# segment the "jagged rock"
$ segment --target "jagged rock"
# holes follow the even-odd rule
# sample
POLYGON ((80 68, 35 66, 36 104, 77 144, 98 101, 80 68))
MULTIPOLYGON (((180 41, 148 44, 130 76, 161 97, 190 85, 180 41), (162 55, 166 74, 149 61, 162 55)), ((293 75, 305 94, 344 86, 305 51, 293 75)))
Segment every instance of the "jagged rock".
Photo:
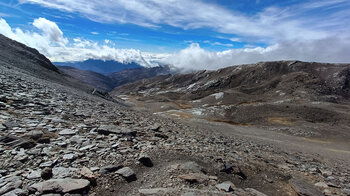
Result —
POLYGON ((75 135, 76 133, 76 131, 74 130, 68 129, 64 129, 57 134, 62 135, 64 136, 67 135, 75 135))
POLYGON ((222 191, 229 192, 234 190, 235 186, 232 182, 228 181, 221 183, 216 185, 216 187, 217 189, 222 191))
POLYGON ((228 163, 224 163, 221 169, 220 168, 220 172, 224 172, 228 174, 232 173, 233 172, 233 168, 232 164, 228 163))
POLYGON ((0 131, 6 130, 6 128, 1 122, 0 125, 0 131))
POLYGON ((100 172, 101 174, 105 174, 109 173, 114 172, 124 167, 121 165, 107 165, 109 166, 105 166, 100 168, 100 172))
POLYGON ((139 162, 148 167, 152 167, 153 165, 153 164, 150 157, 146 154, 144 153, 142 153, 139 157, 139 162))
POLYGON ((79 174, 80 172, 80 176, 81 174, 82 176, 90 181, 94 181, 96 180, 96 176, 89 168, 85 167, 84 167, 80 170, 79 174))
POLYGON ((33 148, 36 144, 35 142, 19 137, 11 135, 6 135, 8 136, 4 136, 0 137, 0 142, 2 142, 9 146, 14 147, 12 148, 20 147, 26 149, 33 148))
POLYGON ((128 167, 124 167, 116 171, 116 173, 122 176, 126 181, 131 182, 137 180, 136 175, 132 169, 128 167))
POLYGON ((158 132, 160 130, 161 126, 162 125, 156 124, 150 127, 151 132, 152 131, 154 131, 158 132))
POLYGON ((28 195, 28 191, 26 190, 24 190, 17 188, 13 190, 2 195, 3 196, 26 196, 28 195))
POLYGON ((30 186, 30 188, 31 188, 40 193, 64 193, 75 192, 79 191, 82 192, 89 187, 90 183, 88 180, 82 179, 76 179, 66 178, 64 179, 53 179, 46 181, 37 183, 30 186))
POLYGON ((14 176, 9 178, 4 182, 6 182, 0 189, 0 195, 2 195, 8 192, 18 188, 22 185, 22 182, 21 177, 17 176, 14 176))
POLYGON ((31 131, 23 135, 25 137, 27 137, 34 140, 38 140, 40 138, 44 135, 43 131, 38 130, 34 130, 32 131, 31 131))
POLYGON ((52 168, 47 167, 45 168, 41 171, 41 178, 45 180, 47 180, 51 178, 52 178, 53 175, 52 168))
POLYGON ((77 158, 76 154, 70 153, 68 154, 64 154, 63 156, 63 160, 71 160, 69 161, 76 159, 77 158))

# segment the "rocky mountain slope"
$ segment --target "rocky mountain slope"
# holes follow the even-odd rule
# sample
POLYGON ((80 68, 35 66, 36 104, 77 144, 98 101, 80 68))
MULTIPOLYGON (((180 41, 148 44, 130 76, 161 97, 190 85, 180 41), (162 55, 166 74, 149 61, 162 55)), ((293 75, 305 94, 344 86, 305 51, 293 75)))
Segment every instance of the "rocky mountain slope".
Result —
POLYGON ((40 54, 37 50, 26 46, 18 42, 12 40, 0 34, 0 61, 1 65, 9 69, 13 69, 14 71, 19 72, 30 75, 30 76, 48 81, 49 82, 60 84, 74 89, 79 91, 83 91, 89 93, 95 92, 94 94, 105 98, 111 100, 111 97, 107 93, 97 90, 90 86, 84 84, 72 77, 63 73, 47 59, 44 55, 40 54))
POLYGON ((87 70, 83 70, 75 68, 68 66, 58 66, 59 69, 66 74, 71 76, 76 79, 86 84, 94 87, 100 90, 108 92, 112 90, 116 87, 121 85, 139 80, 154 77, 160 75, 164 75, 172 73, 172 72, 169 66, 163 66, 147 68, 143 67, 139 68, 128 69, 124 69, 120 71, 107 74, 102 74, 95 72, 87 70))
POLYGON ((279 132, 303 136, 334 137, 329 134, 329 129, 336 129, 336 136, 340 139, 346 135, 349 139, 350 111, 348 106, 350 95, 350 64, 342 64, 310 63, 297 61, 282 61, 278 62, 266 62, 249 65, 234 66, 214 71, 200 71, 195 73, 161 76, 128 84, 118 87, 113 91, 112 95, 142 103, 147 102, 145 108, 151 108, 153 112, 166 115, 172 115, 189 118, 195 117, 212 121, 219 121, 239 125, 266 126, 279 132))
MULTIPOLYGON (((263 196, 268 195, 349 195, 350 173, 348 166, 350 162, 347 151, 328 144, 312 142, 308 140, 300 140, 296 137, 274 134, 278 138, 263 140, 258 137, 248 137, 244 134, 232 134, 241 131, 259 133, 255 129, 228 125, 219 123, 188 123, 146 112, 134 111, 129 107, 101 98, 62 82, 66 76, 58 73, 53 78, 51 71, 42 71, 41 65, 33 63, 31 66, 49 75, 49 79, 41 76, 41 72, 26 71, 16 67, 23 62, 32 62, 26 55, 21 58, 0 61, 0 195, 9 196, 18 195, 231 195, 263 196)), ((17 44, 10 40, 6 40, 10 44, 17 44)), ((3 54, 7 49, 1 48, 3 54)))

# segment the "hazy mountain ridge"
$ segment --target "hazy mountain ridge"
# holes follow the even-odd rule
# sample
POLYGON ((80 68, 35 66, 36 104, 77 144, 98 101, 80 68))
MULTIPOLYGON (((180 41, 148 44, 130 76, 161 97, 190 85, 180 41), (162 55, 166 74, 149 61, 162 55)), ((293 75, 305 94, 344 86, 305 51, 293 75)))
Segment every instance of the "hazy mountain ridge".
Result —
POLYGON ((105 60, 88 59, 88 60, 80 62, 54 62, 55 65, 60 66, 68 66, 83 70, 87 70, 103 74, 106 74, 121 71, 125 69, 141 68, 144 67, 139 64, 134 62, 126 63, 121 63, 117 61, 112 60, 108 60, 104 61, 105 60))
POLYGON ((59 69, 65 73, 82 82, 89 85, 101 90, 108 92, 112 90, 116 87, 121 85, 139 80, 154 77, 160 75, 164 75, 172 73, 172 72, 169 66, 164 66, 154 67, 148 68, 144 67, 128 69, 124 69, 120 71, 112 73, 106 74, 102 74, 98 73, 88 70, 83 70, 68 66, 58 66, 59 69))

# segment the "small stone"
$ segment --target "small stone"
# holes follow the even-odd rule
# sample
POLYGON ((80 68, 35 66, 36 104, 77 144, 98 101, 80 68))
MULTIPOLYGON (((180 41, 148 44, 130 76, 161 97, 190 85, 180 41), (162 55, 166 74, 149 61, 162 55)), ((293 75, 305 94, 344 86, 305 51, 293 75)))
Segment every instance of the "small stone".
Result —
POLYGON ((39 130, 33 130, 23 135, 25 137, 27 137, 34 140, 37 140, 45 134, 41 131, 39 130))
POLYGON ((137 180, 136 175, 132 169, 128 167, 124 167, 120 169, 115 172, 120 175, 125 178, 125 179, 127 182, 131 182, 137 180))
POLYGON ((95 181, 96 179, 96 177, 92 171, 88 168, 87 167, 83 167, 80 171, 80 175, 82 175, 82 176, 90 181, 95 181))
POLYGON ((53 161, 49 161, 42 163, 38 166, 42 168, 45 167, 51 167, 55 164, 54 163, 53 161))
POLYGON ((158 132, 160 130, 161 126, 158 124, 154 124, 154 125, 150 127, 150 130, 158 132))
POLYGON ((324 188, 328 188, 328 185, 326 183, 322 182, 317 182, 319 183, 315 183, 316 188, 317 187, 324 188))
POLYGON ((348 196, 350 196, 350 188, 347 188, 343 189, 343 192, 348 196))
POLYGON ((52 168, 48 167, 44 168, 41 172, 41 178, 45 180, 47 180, 51 178, 52 178, 53 174, 52 172, 52 168))
POLYGON ((150 158, 147 154, 143 153, 144 154, 141 154, 138 160, 140 160, 138 161, 144 165, 144 166, 148 167, 152 167, 153 165, 153 164, 150 158))
POLYGON ((120 165, 107 165, 109 166, 105 166, 100 168, 100 172, 101 174, 105 174, 117 171, 117 170, 122 168, 124 166, 120 165))
POLYGON ((221 170, 220 171, 220 172, 224 172, 228 174, 232 173, 233 171, 233 169, 232 164, 228 163, 224 163, 224 165, 223 165, 221 170))
POLYGON ((90 149, 94 147, 96 145, 94 144, 89 144, 91 145, 87 145, 83 147, 79 148, 79 151, 85 151, 90 149))
POLYGON ((229 192, 234 190, 235 186, 232 182, 228 181, 221 183, 216 185, 216 187, 217 189, 222 191, 229 192))
POLYGON ((6 130, 6 128, 1 122, 0 125, 0 131, 6 130))
POLYGON ((75 154, 71 153, 67 154, 64 154, 63 156, 63 160, 72 160, 76 159, 76 158, 75 154))
POLYGON ((52 170, 54 178, 65 178, 74 176, 77 172, 78 170, 77 168, 69 167, 68 168, 64 167, 54 167, 52 170))
POLYGON ((39 170, 34 170, 36 171, 32 171, 28 176, 27 174, 27 179, 36 179, 41 177, 41 171, 39 170))
POLYGON ((57 134, 62 135, 64 136, 65 135, 75 135, 76 133, 76 131, 74 130, 68 129, 64 129, 57 134))

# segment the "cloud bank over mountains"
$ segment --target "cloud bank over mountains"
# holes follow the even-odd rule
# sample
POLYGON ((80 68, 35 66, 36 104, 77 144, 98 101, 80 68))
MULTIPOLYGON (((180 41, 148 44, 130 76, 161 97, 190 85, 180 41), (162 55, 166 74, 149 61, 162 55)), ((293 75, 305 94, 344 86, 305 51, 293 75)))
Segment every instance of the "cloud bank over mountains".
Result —
POLYGON ((55 22, 42 18, 35 19, 32 24, 37 30, 30 31, 17 28, 12 28, 4 19, 0 18, 0 33, 22 43, 35 48, 45 55, 52 61, 56 62, 81 61, 91 59, 114 60, 123 63, 134 62, 146 67, 158 66, 158 63, 165 64, 170 64, 185 71, 205 69, 215 69, 237 64, 254 63, 260 61, 285 60, 297 60, 327 62, 350 62, 350 55, 347 54, 350 50, 350 36, 324 36, 313 39, 287 39, 279 41, 266 47, 253 47, 227 50, 218 52, 205 50, 196 43, 191 43, 187 48, 171 54, 142 52, 135 49, 119 49, 112 45, 110 40, 106 40, 102 43, 96 42, 82 38, 75 38, 71 40, 65 37, 63 33, 55 22))

